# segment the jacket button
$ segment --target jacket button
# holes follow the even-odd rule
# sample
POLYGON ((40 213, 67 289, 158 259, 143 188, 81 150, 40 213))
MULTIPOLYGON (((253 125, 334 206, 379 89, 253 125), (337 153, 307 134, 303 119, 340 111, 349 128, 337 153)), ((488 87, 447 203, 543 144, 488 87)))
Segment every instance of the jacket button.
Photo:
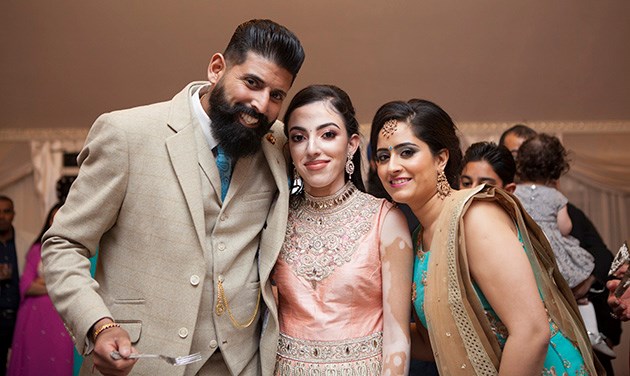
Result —
POLYGON ((225 244, 222 242, 220 242, 217 247, 219 251, 224 251, 226 248, 225 244))
POLYGON ((220 221, 225 221, 227 219, 227 215, 224 213, 220 215, 220 221))
POLYGON ((200 280, 199 276, 195 275, 192 275, 190 278, 190 284, 193 286, 195 286, 199 285, 200 281, 200 280))
POLYGON ((187 328, 183 327, 179 329, 178 334, 180 337, 181 338, 185 338, 187 337, 189 333, 187 328))
POLYGON ((216 348, 218 344, 216 340, 211 340, 210 343, 210 347, 214 349, 215 348, 216 348))

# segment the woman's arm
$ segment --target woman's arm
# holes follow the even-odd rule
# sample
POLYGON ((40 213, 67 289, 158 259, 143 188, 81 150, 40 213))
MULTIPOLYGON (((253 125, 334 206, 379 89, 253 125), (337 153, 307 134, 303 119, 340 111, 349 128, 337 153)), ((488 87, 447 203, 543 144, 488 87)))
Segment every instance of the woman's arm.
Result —
POLYGON ((569 216, 567 206, 565 205, 559 210, 558 214, 557 219, 558 226, 560 231, 563 236, 567 236, 571 233, 572 227, 572 222, 569 216))
POLYGON ((407 375, 409 371, 410 351, 410 335, 409 330, 411 306, 411 279, 413 264, 413 253, 407 224, 403 214, 397 209, 392 209, 386 215, 381 231, 381 240, 380 249, 382 265, 383 311, 383 375, 407 375))
POLYGON ((44 279, 41 277, 37 277, 30 285, 26 291, 25 294, 27 296, 38 296, 47 294, 47 291, 44 279))
POLYGON ((19 284, 21 299, 23 299, 27 296, 34 296, 47 294, 44 279, 39 275, 41 259, 41 243, 35 243, 29 250, 26 257, 24 269, 19 284))
POLYGON ((472 277, 479 287, 507 329, 509 334, 502 354, 499 371, 499 375, 540 375, 544 364, 550 338, 548 318, 536 284, 535 278, 526 254, 518 239, 515 227, 506 212, 494 203, 484 202, 474 202, 464 216, 464 231, 467 249, 467 256, 472 277))

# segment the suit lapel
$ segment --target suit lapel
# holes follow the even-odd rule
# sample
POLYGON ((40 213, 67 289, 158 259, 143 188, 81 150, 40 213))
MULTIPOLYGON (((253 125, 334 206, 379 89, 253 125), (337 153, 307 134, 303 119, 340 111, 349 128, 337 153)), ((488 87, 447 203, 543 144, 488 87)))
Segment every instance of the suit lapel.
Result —
MULTIPOLYGON (((274 209, 268 217, 268 222, 274 223, 266 223, 268 227, 285 229, 288 215, 288 208, 289 194, 288 179, 286 167, 286 162, 282 153, 279 148, 272 143, 269 138, 263 139, 262 149, 273 176, 275 182, 278 188, 279 192, 277 199, 274 205, 274 209)), ((259 271, 261 281, 266 281, 269 277, 271 271, 274 266, 284 239, 284 231, 276 234, 263 234, 268 240, 265 252, 261 252, 259 271), (268 251, 273 249, 273 253, 268 251)))
POLYGON ((193 82, 173 98, 168 122, 168 126, 177 133, 165 140, 170 160, 183 193, 195 227, 200 243, 205 245, 205 224, 200 177, 198 167, 199 163, 198 152, 201 148, 196 136, 197 123, 193 118, 190 102, 192 85, 204 83, 193 82))
POLYGON ((210 183, 217 197, 217 201, 221 201, 221 184, 220 175, 216 164, 216 160, 214 155, 210 149, 205 137, 200 127, 196 127, 196 135, 198 142, 201 145, 198 149, 198 160, 199 164, 210 183))
MULTIPOLYGON (((253 162, 261 156, 257 153, 255 156, 240 158, 238 160, 234 167, 231 178, 229 188, 227 194, 225 198, 225 203, 229 202, 238 192, 242 185, 246 183, 249 177, 252 172, 252 167, 255 163, 253 162)), ((220 184, 219 180, 219 192, 221 191, 220 184)), ((218 174, 218 168, 217 170, 217 176, 218 174)))

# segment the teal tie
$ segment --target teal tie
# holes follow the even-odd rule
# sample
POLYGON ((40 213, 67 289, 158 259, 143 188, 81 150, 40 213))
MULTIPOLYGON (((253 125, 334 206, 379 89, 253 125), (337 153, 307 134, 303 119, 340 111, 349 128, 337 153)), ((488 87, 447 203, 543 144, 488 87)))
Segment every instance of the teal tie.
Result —
POLYGON ((221 200, 224 200, 228 190, 230 182, 232 170, 231 158, 226 154, 224 150, 221 146, 217 146, 216 150, 217 152, 216 159, 216 163, 219 171, 221 183, 221 200))

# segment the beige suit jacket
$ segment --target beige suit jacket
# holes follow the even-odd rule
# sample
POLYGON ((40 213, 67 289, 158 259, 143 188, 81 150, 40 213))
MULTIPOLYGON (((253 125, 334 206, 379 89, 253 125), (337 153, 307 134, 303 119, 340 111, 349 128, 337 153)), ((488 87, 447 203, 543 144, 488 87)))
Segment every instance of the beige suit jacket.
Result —
MULTIPOLYGON (((284 238, 288 208, 288 184, 282 148, 286 140, 278 122, 272 129, 274 135, 263 139, 261 152, 254 157, 242 158, 237 162, 225 203, 220 201, 220 179, 213 157, 191 107, 191 92, 203 81, 190 84, 170 101, 101 115, 93 125, 79 158, 80 171, 66 202, 56 216, 54 226, 46 233, 42 253, 49 293, 81 352, 86 351, 86 336, 91 326, 100 318, 111 317, 123 323, 139 351, 181 355, 199 351, 207 358, 219 347, 232 374, 240 374, 255 361, 264 376, 272 373, 274 366, 278 332, 277 312, 270 285, 269 277, 284 238), (262 287, 261 310, 254 324, 243 330, 234 326, 227 314, 218 315, 215 309, 217 302, 216 285, 221 277, 233 316, 242 323, 255 311, 259 282, 262 287), (99 248, 99 256, 95 278, 91 279, 88 260, 99 248)), ((203 363, 175 368, 162 362, 140 361, 131 374, 195 375, 203 363)), ((91 360, 87 358, 82 371, 91 373, 91 360)))

